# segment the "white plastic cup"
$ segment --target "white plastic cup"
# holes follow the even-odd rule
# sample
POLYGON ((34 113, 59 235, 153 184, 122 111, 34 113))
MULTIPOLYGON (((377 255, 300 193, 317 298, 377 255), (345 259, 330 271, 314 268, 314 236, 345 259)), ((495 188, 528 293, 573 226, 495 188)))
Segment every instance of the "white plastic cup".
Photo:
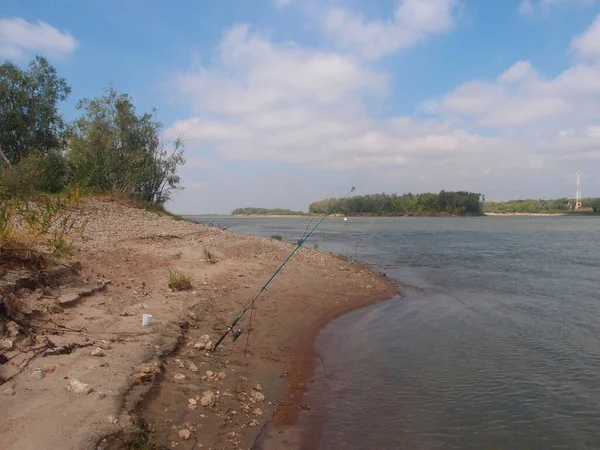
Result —
POLYGON ((142 326, 147 326, 151 325, 152 319, 152 315, 148 314, 143 314, 142 319, 142 326))

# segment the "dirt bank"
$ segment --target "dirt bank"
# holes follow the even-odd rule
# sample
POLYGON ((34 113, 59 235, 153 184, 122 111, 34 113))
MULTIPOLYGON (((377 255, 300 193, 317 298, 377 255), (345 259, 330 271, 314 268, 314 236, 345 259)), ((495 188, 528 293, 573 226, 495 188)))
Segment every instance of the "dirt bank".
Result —
MULTIPOLYGON (((241 323, 244 333, 235 343, 228 337, 215 353, 204 350, 202 337, 208 335, 212 343, 290 252, 294 245, 254 236, 238 235, 103 200, 89 200, 78 213, 88 223, 84 237, 76 242, 75 258, 81 263, 78 271, 50 286, 19 290, 19 301, 33 312, 28 315, 35 328, 23 329, 11 339, 12 347, 3 351, 4 363, 0 365, 0 377, 7 381, 0 386, 0 419, 1 449, 60 448, 68 449, 123 448, 127 440, 136 439, 136 444, 180 449, 203 448, 251 448, 260 432, 279 437, 279 442, 297 435, 287 427, 302 408, 301 395, 314 360, 312 343, 320 327, 331 318, 362 305, 391 297, 397 288, 385 278, 359 265, 351 265, 343 258, 306 249, 299 251, 265 292, 253 312, 251 328, 248 314, 241 323), (169 267, 193 276, 193 290, 173 293, 166 285, 169 267), (152 326, 141 327, 143 313, 153 315, 152 326), (133 433, 141 427, 146 433, 133 433), (272 423, 272 429, 262 428, 272 423)), ((8 273, 0 281, 11 279, 8 273)))

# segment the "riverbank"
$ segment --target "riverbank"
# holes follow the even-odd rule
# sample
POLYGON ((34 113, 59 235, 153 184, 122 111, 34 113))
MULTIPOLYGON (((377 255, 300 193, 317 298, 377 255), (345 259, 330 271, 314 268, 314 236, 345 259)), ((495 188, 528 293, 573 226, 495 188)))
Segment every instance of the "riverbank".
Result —
POLYGON ((245 332, 235 343, 228 337, 214 353, 204 349, 207 334, 213 343, 292 250, 292 244, 254 236, 240 235, 133 208, 104 199, 95 199, 82 206, 77 214, 88 223, 84 237, 75 241, 75 259, 79 261, 72 274, 52 285, 18 290, 19 301, 38 311, 30 319, 31 328, 16 333, 0 367, 0 374, 6 382, 2 384, 0 428, 5 448, 126 448, 127 442, 181 449, 202 448, 251 448, 262 429, 267 436, 271 426, 280 431, 293 422, 303 408, 301 396, 314 362, 313 341, 321 326, 339 314, 392 296, 397 288, 389 280, 358 264, 349 264, 344 258, 301 248, 255 305, 250 328, 248 314, 240 325, 245 332), (192 275, 193 290, 172 292, 166 284, 169 268, 192 275), (141 327, 142 314, 151 314, 153 322, 150 327, 141 327))

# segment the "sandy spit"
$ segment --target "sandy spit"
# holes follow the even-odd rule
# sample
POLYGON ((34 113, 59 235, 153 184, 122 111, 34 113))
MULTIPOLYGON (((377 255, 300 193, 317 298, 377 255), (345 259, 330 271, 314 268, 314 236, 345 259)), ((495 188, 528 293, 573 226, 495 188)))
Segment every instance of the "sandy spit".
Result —
POLYGON ((79 219, 87 223, 85 235, 76 241, 75 259, 81 263, 77 275, 54 286, 33 290, 21 289, 18 300, 35 310, 36 328, 22 331, 14 340, 14 347, 2 353, 8 361, 0 365, 0 378, 10 380, 0 385, 0 449, 125 449, 128 439, 145 439, 148 446, 183 449, 292 448, 304 439, 294 425, 300 412, 311 405, 302 405, 302 394, 314 367, 314 340, 320 328, 331 319, 353 309, 392 297, 398 288, 386 278, 359 264, 349 264, 344 258, 307 249, 300 249, 240 324, 244 332, 235 343, 229 336, 215 352, 206 350, 206 335, 212 344, 293 249, 293 244, 254 236, 240 235, 137 209, 106 199, 89 199, 78 210, 79 219), (169 269, 192 275, 192 290, 173 292, 166 286, 169 269), (152 326, 142 327, 142 314, 152 314, 152 326), (68 350, 57 352, 42 351, 43 346, 68 350), (85 290, 86 296, 72 295, 85 290))

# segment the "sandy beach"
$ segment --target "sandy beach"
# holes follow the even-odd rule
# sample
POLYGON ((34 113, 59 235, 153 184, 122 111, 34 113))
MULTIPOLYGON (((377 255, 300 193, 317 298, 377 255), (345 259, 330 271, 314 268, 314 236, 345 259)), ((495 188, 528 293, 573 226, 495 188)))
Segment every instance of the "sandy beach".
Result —
POLYGON ((245 332, 234 343, 230 335, 214 353, 208 349, 294 248, 293 244, 254 236, 240 235, 127 206, 109 199, 89 199, 79 208, 79 218, 88 222, 84 234, 75 241, 75 263, 46 275, 10 270, 2 275, 0 289, 22 308, 23 324, 5 323, 5 332, 13 330, 3 341, 0 394, 2 449, 62 448, 67 449, 121 449, 134 441, 141 448, 215 449, 256 448, 294 448, 304 438, 294 426, 298 414, 311 406, 302 404, 302 394, 311 376, 315 359, 313 343, 318 331, 331 319, 353 309, 390 298, 398 288, 385 277, 341 257, 302 248, 275 279, 253 309, 240 324, 245 332), (169 269, 191 274, 194 286, 189 291, 173 291, 166 286, 169 269), (152 325, 142 327, 142 314, 152 314, 152 325))

